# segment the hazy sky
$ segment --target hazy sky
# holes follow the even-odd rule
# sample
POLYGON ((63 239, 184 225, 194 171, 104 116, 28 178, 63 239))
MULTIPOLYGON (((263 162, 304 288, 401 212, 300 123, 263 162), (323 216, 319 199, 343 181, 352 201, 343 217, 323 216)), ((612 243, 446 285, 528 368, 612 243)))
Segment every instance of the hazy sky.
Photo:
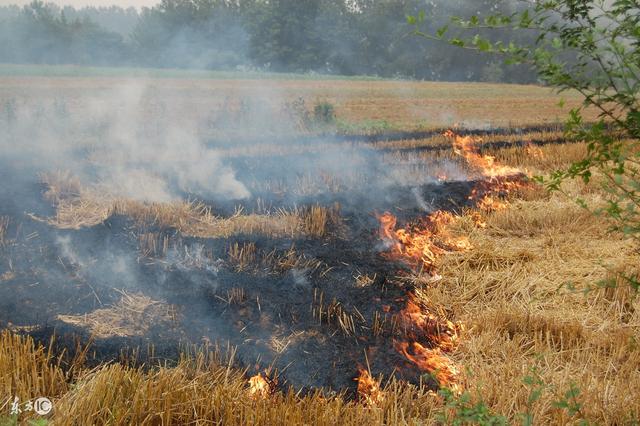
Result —
MULTIPOLYGON (((161 0, 45 0, 45 2, 49 2, 56 3, 62 6, 69 5, 76 7, 91 6, 104 6, 117 5, 123 7, 127 7, 132 6, 137 8, 141 8, 145 6, 152 6, 158 3, 161 0)), ((0 0, 0 5, 8 5, 15 4, 22 5, 29 4, 32 0, 0 0)))

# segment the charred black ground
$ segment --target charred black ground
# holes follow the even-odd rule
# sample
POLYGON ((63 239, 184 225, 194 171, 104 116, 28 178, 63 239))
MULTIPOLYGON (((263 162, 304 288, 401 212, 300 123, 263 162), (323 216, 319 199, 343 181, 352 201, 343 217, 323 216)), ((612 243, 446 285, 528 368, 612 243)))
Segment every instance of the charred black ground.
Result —
MULTIPOLYGON (((426 379, 395 350, 392 341, 403 333, 393 318, 404 306, 409 289, 399 277, 407 267, 382 257, 383 248, 377 234, 379 224, 376 214, 392 210, 402 222, 418 219, 432 210, 462 211, 476 182, 469 180, 439 182, 433 177, 413 186, 393 179, 377 179, 389 173, 377 152, 359 152, 358 161, 365 162, 367 177, 358 188, 302 194, 253 191, 251 200, 204 200, 217 215, 230 216, 240 206, 252 212, 258 198, 272 209, 319 204, 338 210, 341 222, 329 224, 329 233, 323 238, 273 238, 248 234, 220 239, 183 237, 174 229, 146 229, 170 240, 171 256, 142 256, 136 226, 129 217, 114 215, 100 225, 80 230, 63 230, 30 218, 29 214, 47 218, 55 213, 34 170, 24 170, 20 164, 3 164, 0 173, 0 215, 11 218, 0 264, 0 327, 27 333, 46 343, 54 333, 58 338, 58 348, 72 351, 76 341, 82 344, 90 340, 89 332, 59 320, 58 315, 82 315, 116 304, 123 294, 137 292, 175 307, 174 320, 153 324, 143 336, 98 338, 92 340, 90 362, 97 363, 120 359, 123 353, 139 351, 138 362, 151 365, 163 360, 176 361, 183 346, 213 344, 237 346, 237 364, 249 368, 250 373, 273 365, 280 373, 280 382, 304 389, 354 390, 358 366, 368 363, 374 375, 396 376, 412 382, 426 379), (260 266, 239 272, 226 258, 230 245, 254 244, 258 259, 267 252, 283 256, 290 252, 314 261, 315 267, 276 272, 260 266), (343 314, 353 319, 352 330, 345 330, 337 317, 343 314), (365 284, 359 286, 355 277, 366 277, 365 284), (324 318, 317 312, 327 310, 324 318)), ((278 176, 285 188, 309 172, 348 173, 307 154, 232 159, 233 168, 249 171, 240 178, 249 183, 267 176, 278 176)), ((341 138, 331 139, 337 145, 341 138)))

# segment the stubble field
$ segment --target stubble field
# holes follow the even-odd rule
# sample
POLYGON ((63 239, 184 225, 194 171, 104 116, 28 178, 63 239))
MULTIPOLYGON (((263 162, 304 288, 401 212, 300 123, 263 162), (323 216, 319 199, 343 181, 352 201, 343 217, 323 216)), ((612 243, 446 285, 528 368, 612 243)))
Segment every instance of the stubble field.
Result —
POLYGON ((40 418, 34 413, 10 414, 12 402, 47 396, 56 408, 46 419, 54 424, 445 424, 466 413, 468 422, 501 414, 508 423, 559 424, 575 423, 632 424, 640 418, 640 357, 637 343, 640 320, 634 291, 618 277, 637 275, 640 255, 633 243, 607 231, 609 224, 575 204, 576 196, 596 207, 604 202, 597 183, 567 183, 564 194, 548 193, 530 178, 566 166, 584 154, 585 145, 564 140, 560 122, 579 98, 566 94, 564 107, 550 90, 533 86, 350 80, 275 80, 8 76, 0 79, 0 111, 4 128, 0 201, 0 420, 10 423, 40 418))

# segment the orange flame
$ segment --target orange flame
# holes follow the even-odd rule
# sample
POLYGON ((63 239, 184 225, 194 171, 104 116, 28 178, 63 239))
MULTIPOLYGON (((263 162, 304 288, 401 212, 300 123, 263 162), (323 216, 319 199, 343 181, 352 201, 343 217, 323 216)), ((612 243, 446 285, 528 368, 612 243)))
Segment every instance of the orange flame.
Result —
POLYGON ((429 308, 418 302, 415 293, 410 293, 406 307, 400 313, 400 318, 408 341, 395 341, 395 348, 420 370, 431 373, 440 385, 456 390, 458 389, 459 373, 455 364, 445 353, 453 351, 457 345, 459 334, 462 330, 462 325, 453 323, 440 315, 434 315, 429 308))
POLYGON ((264 377, 262 373, 258 373, 249 379, 249 392, 251 396, 257 399, 266 398, 275 393, 277 383, 277 379, 270 379, 266 374, 264 377))
POLYGON ((461 136, 456 134, 450 130, 445 132, 444 136, 453 139, 453 148, 455 153, 464 157, 468 164, 473 168, 477 169, 483 176, 491 179, 502 176, 517 175, 521 174, 520 170, 514 167, 499 165, 495 163, 495 157, 488 155, 482 155, 478 153, 475 143, 481 141, 481 139, 474 139, 471 135, 461 136))
POLYGON ((376 406, 383 402, 385 398, 385 393, 381 390, 379 381, 375 380, 367 369, 358 368, 359 373, 359 377, 355 379, 358 383, 357 392, 359 400, 369 406, 376 406))
MULTIPOLYGON (((446 386, 459 393, 459 371, 455 364, 446 354, 454 350, 457 345, 462 326, 446 319, 443 313, 435 315, 430 308, 419 302, 415 292, 409 294, 406 306, 400 313, 400 319, 405 331, 405 341, 398 341, 394 343, 395 348, 420 370, 430 372, 441 386, 446 386)), ((402 260, 415 269, 420 268, 435 277, 435 263, 438 257, 449 252, 468 250, 472 248, 466 237, 452 237, 446 228, 458 218, 449 212, 436 211, 418 223, 408 227, 397 229, 397 218, 388 211, 379 217, 380 225, 379 234, 382 240, 390 244, 389 257, 402 260)), ((471 218, 478 227, 485 228, 486 224, 480 212, 489 212, 507 208, 508 204, 505 198, 511 192, 524 185, 523 174, 519 169, 496 164, 495 157, 478 153, 471 136, 460 136, 448 130, 444 135, 453 139, 454 151, 463 157, 472 168, 477 170, 485 179, 476 186, 468 198, 474 202, 479 211, 471 212, 471 218)), ((371 382, 370 375, 366 375, 361 371, 358 388, 359 394, 361 382, 366 396, 371 382)))
POLYGON ((472 247, 466 237, 452 237, 445 228, 457 218, 449 212, 437 211, 430 215, 423 221, 422 226, 414 226, 408 229, 402 228, 396 230, 397 219, 392 213, 386 212, 379 217, 380 225, 379 234, 382 240, 391 244, 391 249, 388 254, 391 258, 400 259, 415 269, 422 267, 426 272, 433 273, 435 262, 439 256, 448 252, 468 250, 472 247))
POLYGON ((509 202, 505 199, 514 191, 523 188, 527 185, 523 178, 523 174, 516 175, 497 177, 492 180, 479 183, 471 192, 469 199, 475 201, 477 209, 487 212, 498 211, 507 208, 509 202))
POLYGON ((416 340, 424 340, 436 345, 444 351, 450 351, 454 349, 456 345, 461 325, 457 325, 448 320, 442 318, 430 313, 428 309, 421 307, 419 302, 417 302, 415 294, 411 293, 406 306, 400 313, 401 320, 408 336, 416 340))
POLYGON ((407 342, 397 342, 395 345, 396 349, 406 357, 410 361, 420 368, 420 370, 431 373, 440 386, 445 386, 455 391, 460 390, 457 382, 459 374, 458 370, 454 363, 450 358, 443 354, 440 348, 429 349, 416 342, 409 343, 407 342))

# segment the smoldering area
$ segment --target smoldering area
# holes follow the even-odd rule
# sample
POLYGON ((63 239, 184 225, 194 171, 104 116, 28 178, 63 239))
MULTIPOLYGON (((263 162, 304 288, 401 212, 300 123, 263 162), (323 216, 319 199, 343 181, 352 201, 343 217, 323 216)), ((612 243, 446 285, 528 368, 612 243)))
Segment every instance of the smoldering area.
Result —
MULTIPOLYGON (((417 135, 396 133, 383 136, 351 136, 305 127, 298 112, 274 89, 264 87, 258 97, 235 101, 222 98, 216 111, 191 110, 193 114, 175 114, 181 107, 156 101, 152 83, 135 81, 96 96, 73 95, 66 99, 36 101, 18 97, 3 118, 6 130, 0 137, 0 217, 6 217, 0 264, 0 327, 28 333, 45 342, 55 333, 62 347, 77 339, 86 343, 93 334, 92 363, 111 361, 138 349, 138 362, 149 364, 176 359, 186 345, 237 346, 236 363, 253 371, 274 366, 286 383, 298 388, 353 389, 356 366, 368 362, 374 374, 394 375, 413 382, 426 379, 393 349, 392 343, 403 332, 393 316, 401 310, 407 290, 396 279, 405 266, 380 256, 385 249, 377 236, 379 213, 392 209, 401 220, 411 220, 435 210, 459 211, 465 207, 477 176, 454 159, 435 154, 451 149, 444 143, 430 151, 379 147, 376 143, 407 139, 417 135), (74 217, 89 211, 104 214, 93 222, 74 217)), ((469 132, 488 133, 489 128, 469 132)))

